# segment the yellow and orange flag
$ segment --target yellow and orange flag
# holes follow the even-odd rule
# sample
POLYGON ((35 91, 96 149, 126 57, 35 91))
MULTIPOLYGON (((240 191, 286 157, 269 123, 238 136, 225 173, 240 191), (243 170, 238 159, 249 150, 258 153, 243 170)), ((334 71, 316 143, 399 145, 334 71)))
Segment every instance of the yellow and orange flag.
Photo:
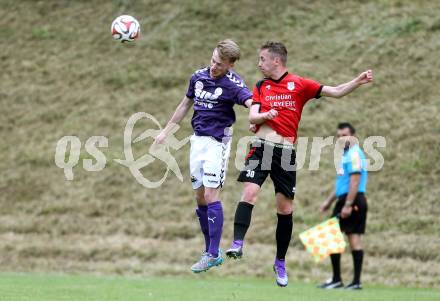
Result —
POLYGON ((334 217, 303 232, 299 236, 301 241, 304 245, 307 251, 312 254, 315 262, 321 262, 331 254, 338 253, 343 253, 346 245, 343 235, 340 229, 338 218, 334 217))

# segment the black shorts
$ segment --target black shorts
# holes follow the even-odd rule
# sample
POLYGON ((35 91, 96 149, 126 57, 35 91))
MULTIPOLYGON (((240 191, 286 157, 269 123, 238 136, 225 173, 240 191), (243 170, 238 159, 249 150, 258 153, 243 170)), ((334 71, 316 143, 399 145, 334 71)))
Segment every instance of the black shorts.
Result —
POLYGON ((285 196, 290 199, 294 198, 296 183, 296 168, 295 164, 296 160, 296 153, 293 145, 286 145, 273 143, 262 139, 256 139, 250 146, 250 150, 246 158, 245 167, 240 173, 237 180, 240 182, 248 182, 257 184, 261 187, 269 174, 274 184, 275 193, 281 193, 285 196))
MULTIPOLYGON (((367 214, 368 209, 367 200, 364 193, 358 193, 353 203, 353 207, 352 214, 347 218, 341 218, 339 219, 341 231, 347 234, 363 234, 365 233, 367 214)), ((338 216, 344 206, 347 195, 346 193, 338 198, 334 208, 332 216, 338 216)))

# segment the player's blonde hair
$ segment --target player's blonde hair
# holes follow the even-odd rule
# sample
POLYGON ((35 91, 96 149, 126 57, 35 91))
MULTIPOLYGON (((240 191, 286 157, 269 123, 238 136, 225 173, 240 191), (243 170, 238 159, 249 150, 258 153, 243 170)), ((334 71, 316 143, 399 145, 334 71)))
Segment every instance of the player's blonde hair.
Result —
POLYGON ((230 39, 226 39, 222 41, 221 41, 217 44, 216 49, 219 55, 222 60, 227 60, 231 63, 233 63, 238 60, 240 59, 240 50, 239 46, 232 40, 230 39))

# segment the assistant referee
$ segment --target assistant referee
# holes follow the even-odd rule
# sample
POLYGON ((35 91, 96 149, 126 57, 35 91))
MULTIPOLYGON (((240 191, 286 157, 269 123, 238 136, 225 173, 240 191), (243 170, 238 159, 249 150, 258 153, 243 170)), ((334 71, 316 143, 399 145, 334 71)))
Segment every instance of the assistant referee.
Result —
MULTIPOLYGON (((337 137, 345 144, 344 151, 337 173, 335 189, 323 203, 320 208, 322 213, 329 209, 333 201, 337 200, 333 212, 332 216, 339 216, 341 231, 347 235, 350 247, 352 251, 354 270, 354 276, 353 281, 344 289, 362 289, 361 280, 362 265, 364 254, 361 242, 361 237, 365 232, 367 213, 368 207, 365 195, 367 182, 366 158, 359 145, 354 142, 355 128, 349 123, 339 123, 337 130, 337 137)), ((330 254, 333 271, 333 277, 318 287, 328 289, 342 288, 344 287, 341 276, 340 268, 341 254, 330 254)))

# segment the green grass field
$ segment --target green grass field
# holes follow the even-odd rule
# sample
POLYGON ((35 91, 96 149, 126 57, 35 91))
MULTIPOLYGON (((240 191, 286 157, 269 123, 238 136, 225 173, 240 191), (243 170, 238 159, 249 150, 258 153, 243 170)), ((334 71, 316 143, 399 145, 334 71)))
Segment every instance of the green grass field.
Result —
POLYGON ((383 300, 418 301, 440 300, 440 290, 397 287, 393 288, 377 286, 368 286, 362 291, 325 291, 315 288, 313 284, 291 283, 287 288, 278 288, 271 279, 235 278, 213 278, 206 275, 198 276, 155 278, 101 277, 93 276, 73 276, 22 274, 0 274, 0 300, 5 301, 27 300, 38 301, 62 300, 67 301, 99 301, 128 300, 132 301, 141 300, 169 301, 176 300, 206 301, 215 300, 238 300, 242 301, 251 300, 302 300, 306 301, 331 300, 343 301, 347 300, 366 301, 383 300))

